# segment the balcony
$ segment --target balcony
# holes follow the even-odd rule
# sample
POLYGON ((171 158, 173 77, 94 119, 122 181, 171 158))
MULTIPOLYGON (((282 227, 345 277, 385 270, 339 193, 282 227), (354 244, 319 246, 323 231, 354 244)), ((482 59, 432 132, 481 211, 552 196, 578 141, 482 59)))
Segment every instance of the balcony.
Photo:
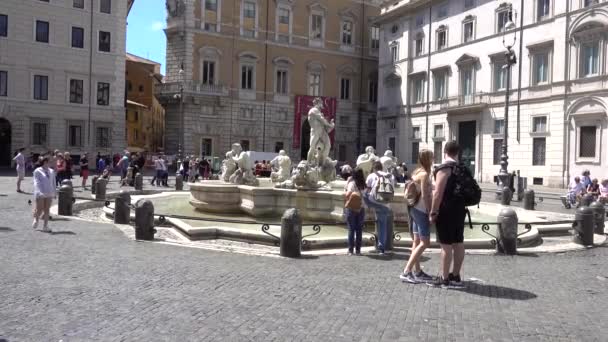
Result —
MULTIPOLYGON (((194 81, 187 81, 183 83, 183 90, 186 95, 196 96, 197 95, 222 96, 229 96, 229 90, 227 86, 222 85, 204 84, 194 81)), ((179 82, 171 82, 167 83, 157 84, 155 90, 156 96, 160 99, 166 99, 175 98, 175 95, 179 94, 182 84, 179 82)))
POLYGON ((440 109, 445 110, 449 114, 462 114, 474 112, 479 112, 488 107, 488 105, 490 102, 488 94, 482 93, 466 95, 461 95, 437 101, 439 103, 440 109))

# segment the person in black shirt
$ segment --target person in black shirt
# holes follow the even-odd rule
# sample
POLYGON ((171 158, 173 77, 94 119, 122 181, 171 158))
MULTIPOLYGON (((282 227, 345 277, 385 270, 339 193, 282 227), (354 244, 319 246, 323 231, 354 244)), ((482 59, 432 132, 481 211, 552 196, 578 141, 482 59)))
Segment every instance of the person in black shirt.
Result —
POLYGON ((89 174, 88 154, 85 152, 81 158, 79 164, 80 162, 80 175, 82 178, 82 186, 86 191, 86 182, 88 178, 89 174))

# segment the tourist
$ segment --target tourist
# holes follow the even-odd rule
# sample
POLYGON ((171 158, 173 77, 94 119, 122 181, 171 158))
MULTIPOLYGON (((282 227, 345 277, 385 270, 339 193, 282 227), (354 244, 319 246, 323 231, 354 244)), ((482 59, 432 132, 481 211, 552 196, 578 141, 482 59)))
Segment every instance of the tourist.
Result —
POLYGON ((106 160, 103 158, 99 158, 96 164, 97 169, 97 173, 100 175, 102 174, 108 164, 106 164, 106 160))
POLYGON ((65 180, 66 179, 72 179, 73 173, 72 175, 73 162, 70 154, 68 150, 64 153, 64 157, 66 168, 65 180))
POLYGON ((372 165, 372 173, 370 173, 366 180, 367 191, 364 195, 364 201, 367 207, 373 208, 376 215, 378 230, 377 252, 378 251, 380 255, 384 255, 387 239, 388 219, 391 213, 390 207, 385 203, 377 201, 376 196, 378 184, 383 177, 391 179, 391 175, 382 171, 383 170, 382 163, 376 160, 372 165))
POLYGON ((16 188, 18 193, 22 193, 21 187, 21 183, 23 180, 25 176, 25 158, 23 154, 24 148, 20 148, 17 152, 16 156, 13 159, 14 163, 15 161, 15 166, 17 174, 17 183, 16 188))
POLYGON ((463 242, 464 240, 464 224, 466 209, 463 200, 454 196, 454 190, 457 185, 455 176, 453 172, 454 167, 457 166, 460 147, 455 141, 451 141, 445 144, 444 153, 444 164, 438 166, 435 171, 435 190, 432 201, 430 213, 431 224, 436 224, 437 238, 441 247, 441 275, 430 285, 445 287, 458 287, 462 286, 460 272, 463 264, 465 251, 463 242))
POLYGON ((162 152, 161 152, 158 157, 154 160, 155 174, 151 181, 151 185, 154 185, 156 181, 156 186, 160 186, 162 178, 163 178, 164 165, 164 161, 162 159, 162 152))
POLYGON ((590 177, 590 171, 588 170, 584 170, 582 173, 582 175, 581 182, 585 189, 587 189, 590 184, 591 186, 592 181, 590 177))
POLYGON ((418 160, 418 164, 412 175, 412 179, 419 194, 417 202, 409 209, 409 213, 411 220, 411 231, 413 235, 413 240, 410 257, 400 277, 402 281, 414 284, 424 282, 431 281, 432 277, 425 273, 421 268, 420 263, 420 259, 423 253, 430 245, 430 227, 429 212, 432 202, 432 193, 431 168, 433 164, 433 151, 425 149, 419 152, 418 160), (411 272, 414 268, 415 272, 411 272))
POLYGON ((81 158, 79 163, 80 165, 80 175, 82 178, 82 187, 85 191, 86 189, 86 182, 88 178, 89 174, 88 153, 85 152, 81 158))
POLYGON ((203 159, 201 163, 201 164, 203 171, 202 177, 204 180, 208 180, 210 177, 210 163, 207 159, 203 159))
POLYGON ((603 179, 600 185, 599 190, 599 201, 604 204, 608 203, 608 179, 603 179))
POLYGON ((123 157, 118 161, 116 165, 119 167, 121 174, 121 180, 124 180, 127 176, 127 171, 129 166, 130 160, 130 153, 127 151, 125 151, 123 157))
POLYGON ((357 168, 354 172, 353 176, 348 179, 345 189, 345 207, 344 211, 349 232, 348 233, 348 255, 353 255, 353 250, 357 256, 361 254, 362 238, 362 234, 364 222, 365 210, 363 202, 363 191, 365 190, 366 186, 363 170, 357 168))
POLYGON ((44 214, 43 232, 52 232, 48 225, 50 207, 53 199, 55 196, 56 190, 54 184, 55 173, 49 166, 49 157, 43 157, 41 166, 35 169, 33 175, 33 181, 34 189, 33 193, 35 201, 34 220, 32 226, 35 230, 38 226, 40 217, 44 214))
POLYGON ((112 173, 112 169, 111 165, 107 164, 105 168, 101 175, 101 178, 105 179, 109 181, 110 178, 112 173))
POLYGON ((56 186, 59 186, 64 179, 67 179, 67 166, 63 154, 59 153, 56 156, 56 186))
POLYGON ((586 188, 586 192, 594 196, 594 199, 597 199, 600 193, 600 187, 599 182, 597 178, 595 178, 591 181, 593 182, 586 188))
MULTIPOLYGON (((98 152, 95 160, 95 165, 97 168, 97 164, 98 166, 100 160, 103 159, 100 153, 101 152, 98 152)), ((96 171, 100 171, 99 169, 96 171)))
POLYGON ((351 176, 353 174, 353 170, 351 166, 347 163, 346 163, 340 168, 340 172, 341 176, 344 180, 348 180, 351 176))
POLYGON ((59 186, 60 182, 60 180, 57 168, 57 164, 59 160, 59 155, 61 154, 59 150, 54 150, 52 157, 49 161, 50 166, 55 172, 56 177, 55 178, 56 186, 59 186))
POLYGON ((576 176, 574 179, 574 182, 569 185, 569 191, 567 196, 568 198, 569 204, 574 205, 575 205, 580 202, 580 200, 584 194, 586 190, 586 189, 582 182, 580 177, 576 176))

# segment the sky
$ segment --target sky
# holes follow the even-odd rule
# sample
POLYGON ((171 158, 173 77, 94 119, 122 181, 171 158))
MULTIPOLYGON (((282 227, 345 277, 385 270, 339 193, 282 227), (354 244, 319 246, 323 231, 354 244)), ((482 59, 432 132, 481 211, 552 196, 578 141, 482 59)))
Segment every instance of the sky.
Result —
POLYGON ((163 30, 166 22, 165 0, 135 0, 134 4, 128 17, 127 36, 127 52, 161 63, 161 74, 165 74, 166 37, 163 30))

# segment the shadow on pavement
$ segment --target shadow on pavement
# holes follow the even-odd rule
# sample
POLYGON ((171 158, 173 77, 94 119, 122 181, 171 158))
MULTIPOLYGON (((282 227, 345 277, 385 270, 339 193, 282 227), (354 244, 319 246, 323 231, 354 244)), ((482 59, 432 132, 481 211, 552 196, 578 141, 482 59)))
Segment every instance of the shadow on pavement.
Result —
POLYGON ((54 235, 78 235, 74 232, 70 231, 53 231, 49 234, 54 235))
MULTIPOLYGON (((11 232, 15 230, 9 227, 0 227, 0 232, 11 232)), ((0 341, 1 342, 1 339, 0 341)))
POLYGON ((516 289, 494 285, 489 285, 477 282, 465 282, 465 288, 461 289, 454 289, 457 291, 463 292, 484 297, 505 299, 520 300, 528 300, 533 299, 538 297, 536 294, 523 290, 516 289))
MULTIPOLYGON (((388 253, 384 255, 383 256, 373 252, 370 254, 364 254, 364 256, 370 258, 370 259, 386 261, 393 260, 407 260, 409 259, 411 254, 409 253, 388 253)), ((424 262, 430 260, 430 258, 423 255, 420 259, 420 262, 424 262)))
POLYGON ((537 258, 540 256, 536 253, 530 252, 519 252, 518 251, 517 256, 522 257, 528 257, 537 258))
POLYGON ((68 218, 62 217, 50 217, 50 220, 53 221, 72 221, 68 218))

